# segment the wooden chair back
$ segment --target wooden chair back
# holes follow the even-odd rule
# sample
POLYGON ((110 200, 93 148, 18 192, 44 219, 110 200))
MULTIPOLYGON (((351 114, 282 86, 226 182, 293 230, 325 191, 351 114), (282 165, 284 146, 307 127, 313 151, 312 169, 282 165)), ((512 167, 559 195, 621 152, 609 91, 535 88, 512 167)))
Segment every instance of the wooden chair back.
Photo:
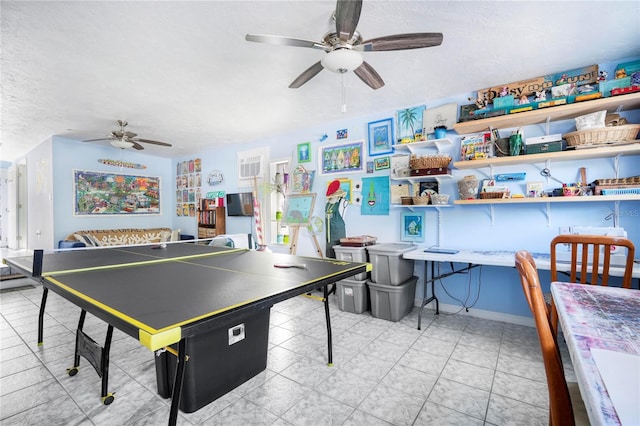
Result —
POLYGON ((551 268, 551 281, 558 281, 558 260, 557 252, 558 246, 568 244, 570 251, 570 275, 569 282, 607 286, 609 282, 612 246, 625 247, 627 252, 624 274, 622 284, 622 288, 631 288, 632 280, 632 273, 635 250, 633 243, 626 238, 610 236, 596 235, 563 234, 555 237, 551 242, 550 258, 551 268), (591 273, 588 272, 591 267, 591 273))
POLYGON ((515 256, 515 263, 520 276, 523 290, 535 321, 545 368, 549 397, 550 425, 556 426, 575 425, 574 415, 560 354, 550 322, 548 309, 544 299, 536 266, 530 253, 526 251, 518 251, 515 256))

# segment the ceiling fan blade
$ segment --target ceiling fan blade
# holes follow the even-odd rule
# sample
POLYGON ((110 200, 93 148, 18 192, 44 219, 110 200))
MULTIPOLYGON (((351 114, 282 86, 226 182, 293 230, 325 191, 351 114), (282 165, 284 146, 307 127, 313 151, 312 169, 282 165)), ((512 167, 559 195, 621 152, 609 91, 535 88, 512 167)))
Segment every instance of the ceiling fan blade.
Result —
POLYGON ((248 34, 244 37, 248 41, 270 44, 275 45, 289 46, 311 48, 325 50, 329 47, 321 43, 316 42, 308 40, 301 39, 283 36, 267 35, 248 34))
POLYGON ((172 145, 168 143, 152 140, 140 138, 135 138, 137 139, 130 139, 130 141, 135 143, 138 142, 148 143, 151 144, 164 146, 171 147, 172 145))
POLYGON ((354 73, 366 84, 373 89, 378 89, 385 85, 385 84, 380 75, 365 61, 359 67, 354 70, 354 73))
POLYGON ((441 44, 443 40, 443 33, 408 33, 395 35, 385 36, 364 41, 360 45, 354 46, 354 50, 369 51, 384 51, 403 50, 423 48, 437 46, 441 44))
POLYGON ((289 88, 298 88, 315 76, 324 69, 324 68, 319 60, 318 62, 314 64, 306 70, 292 82, 289 86, 289 88))
POLYGON ((358 24, 362 7, 362 0, 338 0, 336 8, 336 31, 341 41, 345 43, 350 40, 353 35, 358 24))
POLYGON ((128 141, 133 143, 133 145, 132 147, 137 150, 143 150, 144 148, 143 146, 139 144, 135 141, 131 140, 128 141))
POLYGON ((82 142, 90 142, 101 141, 105 141, 112 140, 112 138, 106 137, 102 138, 92 139, 85 140, 82 140, 82 142))

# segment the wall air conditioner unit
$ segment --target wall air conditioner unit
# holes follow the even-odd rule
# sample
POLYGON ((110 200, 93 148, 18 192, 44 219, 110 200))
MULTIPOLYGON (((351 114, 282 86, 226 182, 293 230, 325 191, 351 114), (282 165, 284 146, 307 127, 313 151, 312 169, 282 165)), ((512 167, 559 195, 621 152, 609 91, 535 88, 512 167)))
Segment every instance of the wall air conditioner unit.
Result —
POLYGON ((268 157, 268 150, 262 149, 257 150, 238 152, 238 178, 241 180, 253 179, 254 175, 260 179, 264 176, 265 170, 265 162, 268 157))

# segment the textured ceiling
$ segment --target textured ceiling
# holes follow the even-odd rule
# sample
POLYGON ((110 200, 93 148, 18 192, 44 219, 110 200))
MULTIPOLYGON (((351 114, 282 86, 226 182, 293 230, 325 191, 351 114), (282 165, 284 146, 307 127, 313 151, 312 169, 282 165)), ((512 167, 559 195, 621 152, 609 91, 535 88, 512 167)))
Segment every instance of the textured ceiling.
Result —
POLYGON ((341 76, 325 70, 299 89, 287 89, 292 80, 324 55, 323 51, 246 42, 246 33, 283 35, 319 41, 331 27, 330 17, 335 7, 334 1, 67 1, 1 1, 1 159, 14 160, 54 134, 70 134, 77 139, 102 137, 115 128, 116 119, 128 119, 130 129, 141 137, 173 143, 172 149, 145 145, 148 154, 169 157, 187 155, 219 144, 249 141, 329 121, 368 116, 384 110, 433 101, 487 87, 578 67, 640 55, 640 1, 606 2, 383 1, 365 0, 358 29, 365 39, 407 32, 443 32, 443 45, 421 50, 365 53, 365 58, 385 80, 386 86, 374 92, 352 74, 347 75, 348 112, 340 113, 341 76))

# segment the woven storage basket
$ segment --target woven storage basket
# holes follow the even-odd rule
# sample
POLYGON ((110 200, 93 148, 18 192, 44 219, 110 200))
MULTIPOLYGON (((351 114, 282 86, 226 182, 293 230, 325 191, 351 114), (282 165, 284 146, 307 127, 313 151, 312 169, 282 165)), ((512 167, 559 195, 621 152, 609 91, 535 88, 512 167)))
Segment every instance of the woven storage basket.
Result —
POLYGON ((640 130, 640 124, 631 124, 629 125, 615 126, 579 131, 568 133, 563 136, 566 141, 568 146, 593 145, 598 145, 610 143, 629 141, 635 140, 640 130))
POLYGON ((402 196, 401 199, 401 204, 404 205, 411 205, 413 204, 412 197, 408 196, 402 196))
POLYGON ((410 159, 410 169, 422 169, 443 168, 447 167, 450 163, 452 159, 450 156, 435 155, 431 156, 417 156, 413 155, 410 159))
POLYGON ((429 202, 429 198, 431 198, 427 195, 425 196, 413 196, 412 199, 414 205, 427 205, 429 202))
POLYGON ((500 199, 505 198, 508 193, 506 192, 480 192, 480 199, 500 199))

